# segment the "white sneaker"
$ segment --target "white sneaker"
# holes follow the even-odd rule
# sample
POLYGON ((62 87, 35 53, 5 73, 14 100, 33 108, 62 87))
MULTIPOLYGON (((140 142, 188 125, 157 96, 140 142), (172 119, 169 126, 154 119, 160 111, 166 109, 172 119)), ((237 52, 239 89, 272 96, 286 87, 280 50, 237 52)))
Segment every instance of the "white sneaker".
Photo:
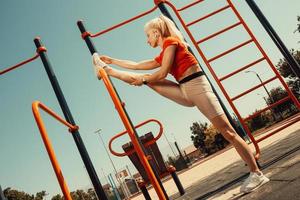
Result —
POLYGON ((264 184, 270 181, 269 180, 269 179, 261 173, 259 174, 255 172, 250 172, 250 174, 248 178, 247 178, 243 184, 240 189, 240 192, 244 193, 248 193, 258 188, 264 184))

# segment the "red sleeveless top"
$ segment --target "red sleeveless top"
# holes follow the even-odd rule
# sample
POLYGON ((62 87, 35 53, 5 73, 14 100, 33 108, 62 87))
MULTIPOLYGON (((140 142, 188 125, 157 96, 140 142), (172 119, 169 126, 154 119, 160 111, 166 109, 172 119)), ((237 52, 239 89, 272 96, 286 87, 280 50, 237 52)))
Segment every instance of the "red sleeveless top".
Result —
POLYGON ((190 67, 194 65, 199 64, 198 63, 195 57, 190 53, 188 49, 178 38, 173 37, 169 37, 167 38, 166 38, 163 44, 163 48, 161 52, 158 56, 154 58, 156 62, 158 62, 161 66, 163 60, 164 52, 167 47, 171 45, 175 45, 177 46, 173 63, 169 73, 174 76, 174 78, 178 81, 185 71, 190 67))

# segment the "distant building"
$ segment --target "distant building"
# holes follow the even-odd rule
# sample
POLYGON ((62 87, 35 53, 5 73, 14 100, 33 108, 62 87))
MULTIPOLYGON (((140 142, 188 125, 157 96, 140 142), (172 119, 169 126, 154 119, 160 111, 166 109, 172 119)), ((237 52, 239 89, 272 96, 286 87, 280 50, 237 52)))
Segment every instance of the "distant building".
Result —
POLYGON ((184 155, 188 157, 191 161, 196 160, 202 157, 203 156, 200 150, 196 148, 195 147, 194 145, 190 145, 183 149, 184 155))

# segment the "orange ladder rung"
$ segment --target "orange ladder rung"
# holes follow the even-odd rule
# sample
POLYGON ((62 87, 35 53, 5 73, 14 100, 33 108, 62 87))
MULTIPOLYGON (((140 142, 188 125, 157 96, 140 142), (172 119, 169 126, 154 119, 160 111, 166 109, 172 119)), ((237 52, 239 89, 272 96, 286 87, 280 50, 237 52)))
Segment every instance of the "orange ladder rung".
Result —
POLYGON ((275 77, 273 77, 269 79, 266 81, 262 82, 262 83, 257 85, 253 87, 238 95, 231 99, 231 101, 233 101, 243 96, 256 89, 263 86, 264 85, 265 85, 270 82, 278 78, 276 75, 275 77))
POLYGON ((219 81, 222 81, 242 71, 252 66, 253 66, 262 61, 265 60, 265 57, 263 57, 249 64, 234 71, 226 75, 219 79, 219 81))
POLYGON ((196 1, 185 6, 179 9, 177 9, 178 12, 182 11, 190 7, 195 5, 204 1, 205 0, 199 0, 197 1, 196 1))
POLYGON ((216 35, 220 35, 220 34, 232 29, 237 26, 242 24, 243 23, 239 22, 237 23, 236 23, 230 26, 219 31, 204 38, 196 42, 198 44, 202 43, 212 38, 218 36, 216 35))
POLYGON ((254 39, 251 39, 247 41, 228 50, 208 60, 209 63, 217 59, 226 55, 231 52, 244 46, 254 41, 252 40, 254 39))
POLYGON ((188 27, 207 18, 208 18, 220 12, 222 12, 222 11, 227 9, 230 8, 230 5, 227 5, 215 11, 200 18, 185 25, 188 27))
POLYGON ((263 112, 265 112, 265 111, 270 109, 290 99, 290 96, 288 96, 284 98, 279 100, 276 102, 262 109, 247 117, 242 120, 246 121, 257 116, 263 112))

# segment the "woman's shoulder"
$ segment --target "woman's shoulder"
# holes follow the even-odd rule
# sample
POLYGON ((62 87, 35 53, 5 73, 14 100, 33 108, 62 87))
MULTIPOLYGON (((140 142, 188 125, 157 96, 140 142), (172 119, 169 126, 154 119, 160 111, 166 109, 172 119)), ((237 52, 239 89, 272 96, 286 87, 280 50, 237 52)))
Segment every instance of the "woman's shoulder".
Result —
POLYGON ((176 37, 168 36, 170 37, 167 37, 164 41, 163 46, 166 47, 170 45, 176 45, 180 44, 180 40, 176 37))
POLYGON ((172 36, 170 36, 166 38, 165 41, 166 42, 170 42, 175 41, 176 42, 180 42, 180 39, 176 37, 172 36))

